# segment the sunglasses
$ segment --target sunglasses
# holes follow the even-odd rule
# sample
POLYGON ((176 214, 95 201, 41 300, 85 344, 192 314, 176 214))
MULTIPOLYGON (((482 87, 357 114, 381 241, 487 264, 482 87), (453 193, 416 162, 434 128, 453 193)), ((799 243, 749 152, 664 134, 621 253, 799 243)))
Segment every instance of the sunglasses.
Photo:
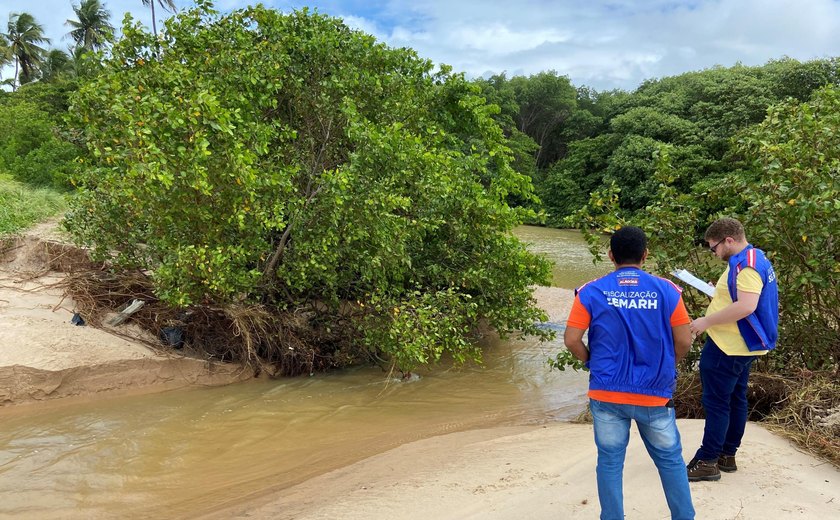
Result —
POLYGON ((709 250, 713 253, 716 253, 716 248, 722 243, 726 240, 726 237, 719 241, 715 244, 711 246, 709 246, 709 250))

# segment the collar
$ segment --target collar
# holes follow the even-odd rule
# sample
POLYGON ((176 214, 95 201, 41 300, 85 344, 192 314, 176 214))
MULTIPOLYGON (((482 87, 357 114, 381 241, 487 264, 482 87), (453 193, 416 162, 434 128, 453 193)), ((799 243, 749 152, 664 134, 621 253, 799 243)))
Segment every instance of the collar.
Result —
POLYGON ((745 260, 749 251, 755 247, 750 243, 749 242, 745 248, 742 251, 735 255, 731 256, 728 262, 731 270, 741 265, 745 260))

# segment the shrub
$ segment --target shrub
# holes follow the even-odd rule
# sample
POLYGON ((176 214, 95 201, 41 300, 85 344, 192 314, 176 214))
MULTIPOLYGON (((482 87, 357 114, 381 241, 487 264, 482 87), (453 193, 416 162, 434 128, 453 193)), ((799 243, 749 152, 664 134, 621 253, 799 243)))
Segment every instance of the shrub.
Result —
POLYGON ((439 344, 459 358, 474 358, 477 352, 466 339, 482 318, 503 334, 517 330, 544 335, 532 324, 543 316, 533 303, 528 285, 547 282, 548 266, 509 235, 512 228, 534 213, 505 204, 509 196, 532 200, 530 179, 513 171, 503 134, 491 117, 498 108, 486 105, 475 87, 443 65, 438 72, 408 49, 391 49, 329 17, 303 11, 285 14, 258 6, 220 16, 204 1, 171 19, 160 41, 129 19, 99 78, 82 87, 73 101, 70 118, 85 138, 92 156, 74 180, 81 189, 68 220, 69 229, 101 257, 112 256, 116 266, 152 270, 158 296, 174 306, 248 301, 287 311, 316 308, 323 327, 357 329, 356 346, 388 355, 404 369, 438 358, 427 351, 439 344))

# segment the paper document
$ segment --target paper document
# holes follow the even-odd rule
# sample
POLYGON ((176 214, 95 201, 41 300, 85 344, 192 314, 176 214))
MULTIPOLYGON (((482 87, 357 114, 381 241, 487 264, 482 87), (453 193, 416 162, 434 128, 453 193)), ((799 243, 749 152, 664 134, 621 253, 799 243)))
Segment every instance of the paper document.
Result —
POLYGON ((684 269, 680 269, 672 271, 672 275, 684 282, 706 294, 711 297, 714 295, 714 287, 708 283, 699 279, 691 273, 684 269))

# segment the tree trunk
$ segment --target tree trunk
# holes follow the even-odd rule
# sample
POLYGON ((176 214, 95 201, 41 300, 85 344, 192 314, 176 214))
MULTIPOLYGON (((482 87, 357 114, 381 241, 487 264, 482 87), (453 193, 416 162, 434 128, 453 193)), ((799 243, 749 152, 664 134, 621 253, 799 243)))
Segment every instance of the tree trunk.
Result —
POLYGON ((155 10, 154 4, 155 6, 155 0, 150 0, 150 3, 152 15, 152 21, 153 33, 156 39, 157 39, 157 35, 155 10))

